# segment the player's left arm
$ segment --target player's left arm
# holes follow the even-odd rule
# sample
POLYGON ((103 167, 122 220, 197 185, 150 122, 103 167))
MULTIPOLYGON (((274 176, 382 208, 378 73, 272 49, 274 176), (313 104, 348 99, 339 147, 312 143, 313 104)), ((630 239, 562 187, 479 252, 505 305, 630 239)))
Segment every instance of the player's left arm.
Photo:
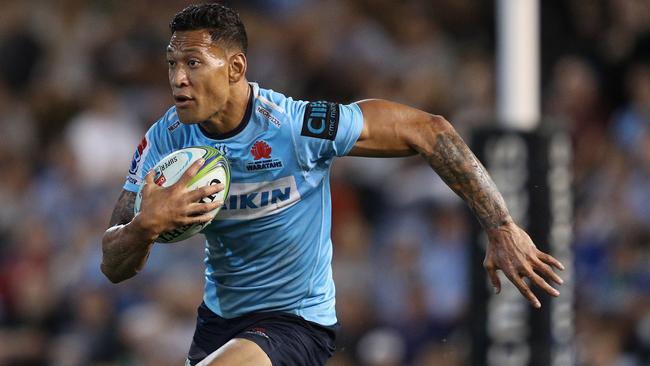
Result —
POLYGON ((562 284, 562 279, 552 270, 551 266, 562 269, 562 264, 551 256, 538 250, 526 232, 515 224, 509 213, 503 198, 486 170, 448 121, 441 117, 393 102, 382 100, 367 100, 357 103, 363 114, 363 126, 360 136, 349 154, 354 156, 377 157, 393 157, 420 154, 451 189, 467 203, 488 235, 489 241, 484 266, 497 293, 502 288, 496 272, 499 268, 528 300, 534 307, 541 307, 540 303, 522 277, 527 277, 536 285, 552 296, 558 296, 559 292, 547 283, 540 274, 558 284, 562 284))

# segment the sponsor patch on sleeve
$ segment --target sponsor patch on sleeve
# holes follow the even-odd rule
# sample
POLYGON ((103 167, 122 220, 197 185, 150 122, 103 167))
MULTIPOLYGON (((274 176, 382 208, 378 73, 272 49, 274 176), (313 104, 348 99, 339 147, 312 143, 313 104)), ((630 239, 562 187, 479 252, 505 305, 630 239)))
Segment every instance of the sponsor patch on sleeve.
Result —
POLYGON ((145 135, 137 147, 132 159, 131 165, 129 171, 129 173, 135 175, 138 171, 141 165, 141 160, 144 153, 148 145, 148 141, 147 140, 146 135, 145 135))
POLYGON ((340 112, 338 103, 320 101, 318 102, 311 102, 307 104, 302 126, 301 135, 311 137, 332 140, 336 138, 338 128, 340 112))

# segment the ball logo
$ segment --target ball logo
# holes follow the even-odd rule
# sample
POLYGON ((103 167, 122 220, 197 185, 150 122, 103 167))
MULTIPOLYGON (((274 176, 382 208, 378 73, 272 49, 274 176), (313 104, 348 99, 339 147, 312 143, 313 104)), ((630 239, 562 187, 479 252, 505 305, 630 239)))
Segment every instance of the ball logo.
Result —
POLYGON ((159 186, 161 186, 166 182, 166 178, 163 172, 161 171, 164 169, 156 169, 154 179, 154 183, 159 186))
POLYGON ((173 156, 169 159, 160 167, 161 171, 163 171, 178 161, 178 157, 177 156, 173 156))
POLYGON ((251 149, 251 153, 256 161, 264 158, 266 159, 270 159, 272 150, 271 146, 266 143, 265 141, 261 140, 260 140, 256 142, 255 143, 251 149))
POLYGON ((135 174, 138 171, 139 163, 141 160, 144 151, 147 146, 147 140, 145 135, 143 138, 137 147, 137 148, 133 156, 132 162, 129 171, 131 174, 135 174))
MULTIPOLYGON (((199 201, 199 202, 204 203, 209 203, 214 202, 218 194, 219 193, 215 193, 215 194, 205 197, 201 198, 199 201)), ((209 182, 209 185, 212 185, 221 184, 221 180, 220 180, 217 178, 213 179, 209 182)))

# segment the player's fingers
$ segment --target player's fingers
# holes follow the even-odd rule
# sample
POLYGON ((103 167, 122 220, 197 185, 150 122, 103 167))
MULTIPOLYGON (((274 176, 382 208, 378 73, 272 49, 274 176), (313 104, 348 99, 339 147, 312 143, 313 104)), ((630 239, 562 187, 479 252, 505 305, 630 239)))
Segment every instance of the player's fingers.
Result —
POLYGON ((533 263, 534 266, 536 271, 542 274, 547 278, 549 278, 554 282, 559 285, 563 284, 563 281, 560 276, 555 273, 551 267, 551 266, 539 260, 533 263))
POLYGON ((496 268, 493 264, 485 262, 484 263, 484 267, 488 275, 493 287, 496 294, 500 293, 501 289, 501 285, 496 268))
POLYGON ((210 212, 222 206, 224 201, 218 200, 217 201, 206 203, 192 203, 188 208, 188 214, 193 215, 202 214, 210 212))
POLYGON ((541 277, 532 271, 527 275, 531 280, 532 282, 540 288, 542 289, 550 295, 556 297, 560 295, 559 291, 555 289, 551 286, 541 277))
POLYGON ((528 286, 520 275, 514 270, 511 269, 507 271, 504 270, 504 273, 508 278, 517 288, 524 297, 528 299, 528 300, 534 307, 539 308, 541 307, 541 303, 539 301, 528 286))
MULTIPOLYGON (((207 185, 196 189, 188 193, 189 195, 188 197, 190 201, 195 202, 201 200, 204 202, 206 202, 204 199, 212 196, 223 190, 225 186, 222 183, 217 184, 207 185)), ((206 201, 212 201, 211 199, 206 201)))
POLYGON ((547 264, 551 265, 557 268, 557 269, 564 270, 565 268, 562 264, 562 263, 552 256, 539 250, 537 250, 537 257, 542 261, 547 264))
POLYGON ((211 221, 214 219, 214 215, 213 215, 209 213, 205 213, 203 214, 191 216, 186 217, 183 221, 183 225, 200 224, 206 223, 211 221))
POLYGON ((206 161, 203 159, 199 159, 196 161, 188 168, 177 182, 176 185, 183 187, 186 187, 192 178, 196 175, 199 170, 203 165, 206 161))

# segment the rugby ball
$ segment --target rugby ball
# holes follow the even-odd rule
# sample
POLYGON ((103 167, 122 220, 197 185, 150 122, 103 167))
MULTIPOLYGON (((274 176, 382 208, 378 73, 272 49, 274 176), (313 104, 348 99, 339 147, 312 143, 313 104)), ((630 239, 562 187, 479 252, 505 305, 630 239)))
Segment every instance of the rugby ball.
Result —
MULTIPOLYGON (((163 187, 168 187, 177 182, 188 168, 196 161, 202 158, 206 160, 204 164, 188 184, 189 189, 194 189, 208 185, 219 184, 224 184, 224 189, 216 194, 202 199, 201 202, 211 202, 217 200, 225 201, 229 191, 230 181, 230 168, 227 159, 216 149, 206 146, 195 146, 181 149, 173 152, 161 159, 154 167, 154 182, 163 187)), ((184 240, 198 233, 211 222, 181 226, 171 231, 163 232, 155 241, 162 243, 171 243, 184 240)), ((141 205, 143 183, 138 191, 134 207, 135 214, 139 213, 141 205)), ((211 212, 214 218, 219 211, 220 207, 211 212)))

